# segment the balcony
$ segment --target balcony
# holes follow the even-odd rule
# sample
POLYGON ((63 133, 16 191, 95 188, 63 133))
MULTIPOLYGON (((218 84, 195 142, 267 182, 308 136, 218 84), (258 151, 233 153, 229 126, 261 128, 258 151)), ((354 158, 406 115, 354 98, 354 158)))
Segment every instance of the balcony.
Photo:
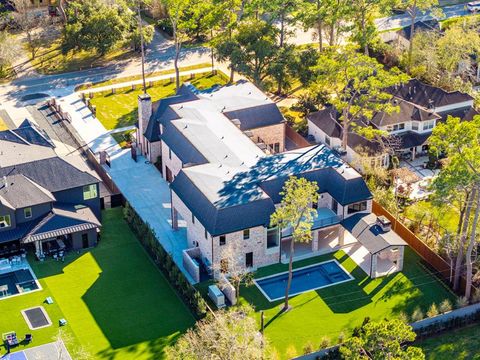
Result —
MULTIPOLYGON (((317 215, 313 222, 312 229, 313 230, 319 229, 338 224, 343 220, 343 217, 334 213, 331 209, 327 208, 317 208, 317 215)), ((286 238, 291 236, 293 231, 291 227, 282 230, 281 238, 286 238)))

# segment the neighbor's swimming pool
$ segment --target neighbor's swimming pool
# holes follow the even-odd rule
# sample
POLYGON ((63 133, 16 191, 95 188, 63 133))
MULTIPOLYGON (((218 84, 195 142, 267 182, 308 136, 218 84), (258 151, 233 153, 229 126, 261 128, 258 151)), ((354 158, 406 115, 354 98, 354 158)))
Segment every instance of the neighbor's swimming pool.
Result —
MULTIPOLYGON (((289 292, 290 296, 296 295, 304 292, 319 289, 355 279, 335 260, 330 260, 320 263, 300 268, 293 271, 291 287, 289 292)), ((288 279, 288 271, 254 280, 256 285, 266 298, 270 301, 276 301, 284 298, 288 279)))

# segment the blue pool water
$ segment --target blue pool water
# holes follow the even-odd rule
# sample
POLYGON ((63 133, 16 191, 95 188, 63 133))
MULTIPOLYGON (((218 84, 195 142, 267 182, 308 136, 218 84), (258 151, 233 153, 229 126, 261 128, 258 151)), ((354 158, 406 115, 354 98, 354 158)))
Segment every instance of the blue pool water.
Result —
MULTIPOLYGON (((353 279, 353 277, 349 274, 334 260, 330 260, 319 264, 298 269, 293 271, 292 280, 290 291, 290 295, 296 295, 311 290, 322 288, 353 279)), ((288 279, 288 272, 255 280, 256 285, 262 291, 269 301, 274 301, 284 298, 288 279)))

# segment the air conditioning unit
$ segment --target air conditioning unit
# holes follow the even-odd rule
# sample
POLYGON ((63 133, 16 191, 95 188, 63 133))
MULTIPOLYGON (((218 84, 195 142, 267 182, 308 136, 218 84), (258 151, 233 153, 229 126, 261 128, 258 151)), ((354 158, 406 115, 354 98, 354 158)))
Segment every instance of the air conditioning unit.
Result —
POLYGON ((225 297, 223 293, 218 287, 217 285, 210 285, 208 288, 208 294, 213 303, 218 307, 216 308, 222 308, 226 306, 225 303, 225 297))
POLYGON ((381 231, 387 232, 391 230, 391 222, 386 217, 382 215, 377 217, 377 221, 376 222, 378 226, 383 230, 381 231))

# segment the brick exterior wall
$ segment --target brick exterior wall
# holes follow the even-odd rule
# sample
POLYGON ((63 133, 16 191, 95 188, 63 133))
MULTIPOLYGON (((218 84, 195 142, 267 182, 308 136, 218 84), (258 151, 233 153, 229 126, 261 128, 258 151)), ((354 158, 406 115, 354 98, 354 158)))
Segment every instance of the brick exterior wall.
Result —
POLYGON ((167 179, 167 175, 166 168, 167 166, 169 168, 171 172, 173 177, 177 176, 178 172, 179 173, 183 166, 182 162, 178 157, 173 151, 170 151, 170 148, 164 143, 163 142, 161 147, 162 161, 162 172, 164 179, 167 179), (171 154, 171 159, 170 156, 170 152, 171 154))
POLYGON ((258 128, 249 130, 252 132, 254 141, 257 142, 259 137, 268 145, 273 147, 275 143, 280 143, 280 152, 285 151, 285 124, 284 123, 258 128))

